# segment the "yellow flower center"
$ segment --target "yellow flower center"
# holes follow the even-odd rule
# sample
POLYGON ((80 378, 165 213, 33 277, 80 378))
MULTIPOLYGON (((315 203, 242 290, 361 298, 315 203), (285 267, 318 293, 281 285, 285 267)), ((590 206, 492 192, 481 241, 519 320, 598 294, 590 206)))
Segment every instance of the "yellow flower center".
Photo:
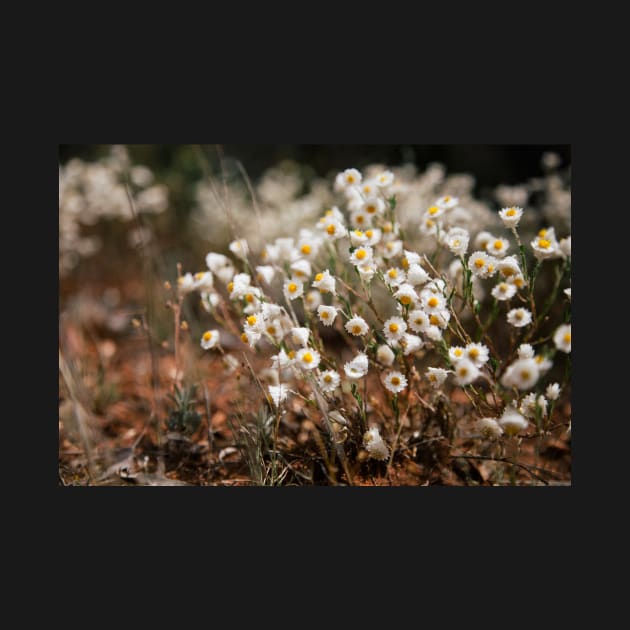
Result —
POLYGON ((419 317, 415 319, 415 323, 419 326, 423 324, 425 320, 421 317, 419 317))
POLYGON ((368 238, 372 238, 373 234, 373 230, 370 229, 365 232, 365 234, 368 238))
POLYGON ((471 359, 475 359, 479 356, 480 352, 479 349, 473 347, 469 350, 468 354, 471 359))
POLYGON ((412 300, 412 298, 411 297, 407 295, 403 295, 402 297, 401 295, 400 301, 403 305, 407 305, 411 304, 412 300))
POLYGON ((384 224, 383 228, 383 232, 386 233, 390 233, 393 229, 391 222, 388 222, 384 224))
POLYGON ((500 240, 496 240, 493 245, 496 250, 501 250, 503 247, 503 242, 500 240))
POLYGON ((545 237, 547 233, 547 229, 542 229, 538 232, 538 236, 542 238, 543 237, 545 237))
POLYGON ((432 228, 435 224, 433 220, 429 219, 427 219, 425 223, 425 226, 428 228, 432 228))
POLYGON ((474 261, 474 265, 479 269, 480 269, 485 266, 485 262, 483 259, 479 258, 478 258, 474 261))
POLYGON ((512 217, 516 215, 517 214, 515 209, 513 208, 511 208, 506 211, 506 216, 512 217))
POLYGON ((500 283, 498 286, 498 288, 499 292, 504 293, 506 293, 508 290, 508 285, 505 283, 500 283))
POLYGON ((452 244, 453 247, 459 247, 461 243, 462 242, 458 239, 455 239, 452 244))
POLYGON ((356 218, 357 223, 362 224, 364 222, 364 218, 363 215, 358 215, 356 218))
POLYGON ((515 314, 515 319, 519 320, 519 321, 523 319, 524 317, 524 315, 522 311, 518 310, 515 314))
POLYGON ((234 288, 234 284, 233 282, 229 282, 227 286, 228 292, 232 292, 234 288))
POLYGON ((428 209, 428 211, 429 215, 433 216, 439 212, 439 208, 437 206, 433 206, 428 209))
POLYGON ((245 295, 245 298, 248 303, 252 303, 254 301, 254 297, 253 294, 249 293, 245 295))
POLYGON ((369 205, 366 207, 366 211, 370 214, 372 214, 376 212, 376 207, 373 205, 369 205))
POLYGON ((290 283, 288 286, 288 291, 292 293, 296 291, 297 289, 297 285, 294 283, 290 283))
POLYGON ((313 361, 313 357, 311 353, 307 352, 303 355, 302 360, 307 364, 312 362, 313 361))
POLYGON ((429 317, 430 324, 435 325, 439 325, 440 321, 439 317, 437 315, 433 314, 429 317))
POLYGON ((195 272, 194 278, 198 281, 202 279, 204 275, 204 273, 202 272, 197 272, 196 274, 195 272))
POLYGON ((326 229, 326 230, 329 235, 333 235, 335 233, 336 229, 335 225, 333 224, 329 224, 326 229))
POLYGON ((330 209, 325 212, 325 216, 332 216, 333 212, 332 209, 330 209))
POLYGON ((394 244, 392 242, 388 242, 386 245, 386 249, 389 251, 392 251, 394 247, 394 244))
POLYGON ((206 341, 206 342, 211 340, 212 336, 212 332, 208 331, 206 331, 203 335, 203 340, 206 341))
POLYGON ((366 258, 367 254, 366 250, 362 249, 360 249, 356 251, 355 256, 357 259, 362 260, 366 258))
POLYGON ((455 356, 460 357, 463 353, 463 352, 460 348, 456 348, 454 351, 455 356))
POLYGON ((329 315, 329 312, 327 311, 322 311, 320 316, 321 316, 322 319, 328 319, 329 315))
POLYGON ((488 264, 487 270, 489 273, 493 273, 494 269, 495 268, 493 264, 489 263, 491 264, 488 264))
POLYGON ((324 276, 324 274, 322 273, 318 273, 315 277, 315 281, 318 282, 322 280, 324 276))
POLYGON ((326 374, 323 379, 326 383, 330 383, 333 381, 333 377, 329 374, 326 374))
POLYGON ((301 248, 301 252, 306 255, 310 254, 311 252, 311 246, 308 244, 303 244, 301 248))
POLYGON ((535 358, 536 363, 540 363, 539 364, 543 362, 544 358, 542 355, 537 355, 535 358))
POLYGON ((355 324, 352 328, 352 330, 353 334, 357 335, 360 334, 361 330, 361 328, 359 325, 355 324))
POLYGON ((542 249, 547 249, 549 248, 551 244, 549 240, 545 239, 540 239, 538 243, 539 247, 544 248, 542 249))
POLYGON ((256 325, 257 320, 256 316, 252 315, 248 317, 247 316, 247 321, 250 326, 253 326, 255 323, 256 325))
POLYGON ((394 375, 391 379, 391 381, 392 385, 396 386, 400 385, 401 381, 399 377, 395 376, 394 375))
POLYGON ((398 273, 396 269, 390 269, 388 272, 388 276, 393 279, 397 277, 398 275, 398 273))
POLYGON ((402 259, 402 265, 403 269, 407 270, 409 267, 409 263, 406 257, 402 259))
POLYGON ((276 334, 276 330, 275 326, 269 326, 268 328, 267 326, 267 331, 270 335, 274 335, 276 334))
POLYGON ((531 376, 530 372, 527 370, 522 370, 521 372, 521 376, 522 380, 528 380, 531 376))
POLYGON ((449 196, 445 196, 443 199, 444 202, 448 203, 450 201, 451 197, 449 196))
POLYGON ((458 374, 463 377, 465 377, 468 373, 468 368, 464 366, 463 366, 458 369, 458 374))
POLYGON ((244 332, 243 332, 240 337, 243 342, 248 343, 248 337, 246 333, 244 332))
POLYGON ((514 280, 514 284, 517 288, 521 288, 524 284, 524 279, 521 277, 519 277, 514 280))
POLYGON ((428 300, 427 304, 431 307, 434 308, 438 306, 439 302, 438 298, 434 296, 433 296, 428 300))
POLYGON ((295 351, 293 350, 291 350, 287 355, 289 359, 293 359, 295 356, 295 351))
POLYGON ((570 343, 571 341, 571 333, 567 333, 563 336, 563 340, 567 343, 570 343))
POLYGON ((355 177, 352 175, 347 175, 346 178, 347 183, 349 184, 353 184, 355 181, 355 177))
POLYGON ((397 323, 393 322, 389 324, 389 331, 392 333, 396 333, 399 329, 399 327, 397 323))

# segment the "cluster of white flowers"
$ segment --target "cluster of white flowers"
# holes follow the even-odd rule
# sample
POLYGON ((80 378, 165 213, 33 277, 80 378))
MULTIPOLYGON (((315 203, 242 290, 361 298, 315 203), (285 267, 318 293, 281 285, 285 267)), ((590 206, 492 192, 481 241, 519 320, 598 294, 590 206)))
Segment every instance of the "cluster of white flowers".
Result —
MULTIPOLYGON (((183 275, 179 280, 180 292, 199 291, 204 308, 211 314, 223 300, 239 319, 242 341, 251 349, 270 351, 267 368, 278 375, 269 388, 269 399, 279 413, 292 393, 308 387, 318 391, 335 414, 352 387, 380 381, 393 408, 419 382, 430 395, 441 395, 448 383, 477 395, 475 387, 501 389, 504 397, 494 417, 484 416, 475 422, 478 435, 493 440, 526 432, 532 418, 547 417, 563 389, 559 383, 549 383, 541 394, 545 374, 553 367, 555 353, 571 353, 571 327, 568 317, 549 334, 554 346, 527 343, 542 319, 533 302, 534 277, 524 261, 527 249, 533 265, 570 264, 571 235, 558 240, 552 225, 537 231, 523 246, 518 230, 527 216, 527 196, 509 188, 500 192, 505 205, 488 217, 490 210, 472 199, 470 182, 464 178, 446 192, 443 172, 433 167, 421 176, 380 167, 361 171, 351 167, 337 174, 326 204, 308 225, 301 222, 293 236, 278 235, 255 244, 244 233, 227 245, 231 257, 213 251, 206 255, 207 270, 183 275), (503 315, 498 321, 513 344, 509 361, 497 355, 487 328, 501 311, 503 315), (490 312, 484 326, 478 315, 485 300, 490 312), (477 337, 464 330, 462 322, 474 320, 477 337), (338 353, 340 339, 345 339, 350 352, 338 353), (415 368, 422 363, 426 368, 421 376, 415 368), (428 196, 438 188, 442 194, 428 196)), ((289 203, 302 188, 293 177, 277 172, 264 178, 257 190, 269 205, 274 199, 289 203)), ((376 426, 364 431, 363 446, 372 458, 384 460, 391 455, 376 426)), ((206 330, 200 342, 204 349, 219 347, 219 330, 206 330)), ((567 293, 566 306, 570 309, 570 287, 555 287, 567 293)))
MULTIPOLYGON (((164 212, 168 206, 168 191, 166 186, 154 183, 154 173, 144 165, 132 165, 125 146, 116 145, 112 147, 109 155, 96 162, 86 162, 75 157, 59 167, 59 272, 62 277, 76 266, 82 257, 90 256, 100 249, 102 243, 98 236, 89 236, 84 233, 85 226, 92 226, 103 220, 117 220, 129 223, 133 218, 125 183, 129 185, 135 208, 138 213, 155 214, 164 212)), ((134 246, 152 237, 149 228, 141 229, 136 226, 128 231, 129 244, 134 246)))

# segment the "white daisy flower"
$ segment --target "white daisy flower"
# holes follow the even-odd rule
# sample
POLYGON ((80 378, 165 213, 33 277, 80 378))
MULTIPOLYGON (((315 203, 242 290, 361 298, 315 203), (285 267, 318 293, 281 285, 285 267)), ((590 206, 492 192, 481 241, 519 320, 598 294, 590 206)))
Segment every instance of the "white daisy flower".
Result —
POLYGON ((522 275, 521 271, 520 266, 516 257, 512 255, 499 259, 497 262, 497 268, 499 273, 503 278, 508 279, 515 276, 522 275))
POLYGON ((445 213, 447 209, 443 206, 441 206, 434 204, 425 211, 423 215, 423 219, 428 219, 433 220, 439 217, 445 213))
POLYGON ((376 357, 379 362, 388 367, 392 365, 395 359, 395 354, 391 348, 386 344, 382 344, 377 347, 376 357))
POLYGON ((466 357, 466 348, 459 346, 451 346, 448 351, 448 355, 451 362, 455 363, 462 359, 466 357))
POLYGON ((495 418, 484 417, 479 419, 475 422, 475 430, 487 439, 498 439, 503 433, 503 429, 495 418))
POLYGON ((295 279, 285 281, 283 290, 285 295, 289 300, 293 300, 303 295, 304 288, 303 283, 295 279))
POLYGON ((407 356, 415 352, 420 349, 424 346, 424 342, 419 336, 411 334, 405 333, 400 340, 392 343, 398 343, 403 350, 403 354, 407 356))
POLYGON ((401 372, 395 371, 391 371, 385 374, 383 379, 384 385, 388 391, 396 394, 402 391, 406 388, 408 383, 406 378, 401 372))
POLYGON ((362 179, 362 175, 357 169, 353 168, 348 168, 341 173, 342 177, 343 187, 346 188, 350 186, 357 186, 361 183, 362 179))
POLYGON ((504 238, 494 238, 487 243, 486 247, 486 251, 491 255, 497 258, 501 258, 506 255, 509 248, 510 244, 508 240, 504 238))
POLYGON ((261 261, 265 263, 276 263, 279 259, 279 254, 277 246, 273 244, 266 244, 263 248, 261 252, 260 257, 261 261))
POLYGON ((478 378, 481 373, 479 369, 468 359, 462 358, 455 363, 454 370, 455 380, 458 385, 463 386, 470 384, 478 378))
POLYGON ((359 274, 362 282, 369 283, 373 278, 376 272, 376 269, 373 263, 366 264, 361 264, 356 267, 359 274))
POLYGON ((554 333, 553 340, 556 347, 559 350, 566 353, 571 353, 571 324, 563 324, 558 327, 554 333))
POLYGON ((409 250, 404 250, 404 256, 402 260, 402 264, 403 268, 407 270, 411 264, 415 264, 420 265, 421 260, 421 256, 417 253, 409 250))
POLYGON ((439 388, 445 381, 449 373, 449 371, 442 368, 429 367, 427 370, 426 376, 429 381, 434 387, 439 388))
POLYGON ((515 275, 509 276, 506 280, 506 282, 515 286, 517 290, 524 288, 527 284, 526 280, 522 274, 517 274, 519 275, 515 275))
POLYGON ((240 337, 243 342, 249 344, 250 348, 254 348, 257 343, 260 339, 263 333, 253 330, 247 329, 242 332, 240 337))
POLYGON ((441 329, 437 326, 431 325, 426 328, 424 332, 425 336, 429 339, 436 342, 441 340, 443 335, 441 329))
POLYGON ((331 218, 323 223, 322 227, 327 239, 332 240, 337 240, 346 236, 347 236, 348 232, 346 228, 341 221, 331 218))
POLYGON ((540 412, 543 418, 547 416, 548 408, 548 402, 546 398, 542 395, 540 395, 537 400, 537 405, 540 409, 540 412))
POLYGON ((301 259, 296 260, 290 264, 290 269, 293 275, 293 278, 296 278, 302 282, 303 282, 310 276, 312 272, 312 268, 310 262, 303 258, 299 258, 301 259))
POLYGON ((485 252, 479 251, 475 251, 470 256, 467 263, 469 268, 476 277, 485 278, 489 277, 490 273, 488 268, 492 261, 492 257, 485 252))
POLYGON ((234 255, 242 260, 246 260, 249 249, 247 241, 244 239, 238 239, 231 242, 228 246, 230 250, 234 255))
POLYGON ((475 237, 473 242, 474 246, 477 250, 486 251, 487 244, 495 238, 490 232, 486 231, 480 231, 475 237))
POLYGON ((291 339, 294 344, 299 345, 304 347, 308 345, 308 342, 310 333, 310 329, 305 327, 293 327, 290 332, 291 334, 291 339))
POLYGON ((207 292, 213 290, 213 274, 209 271, 204 272, 198 272, 194 274, 194 288, 197 290, 207 292))
POLYGON ((512 325, 519 328, 526 326, 531 323, 532 319, 532 313, 527 309, 521 307, 510 310, 507 314, 507 321, 512 325))
POLYGON ((322 297, 320 291, 311 290, 306 293, 304 297, 304 305, 308 310, 313 311, 321 305, 322 301, 322 297))
POLYGON ((352 211, 349 218, 351 226, 357 229, 363 230, 372 226, 372 216, 370 215, 362 209, 352 211))
POLYGON ((407 325, 401 317, 393 316, 384 322, 383 331, 386 338, 389 342, 401 340, 407 329, 407 325))
POLYGON ((365 235, 367 238, 366 244, 373 247, 381 241, 382 233, 380 229, 371 227, 365 230, 365 235))
POLYGON ((177 280, 178 282, 178 289, 180 294, 184 295, 189 293, 195 289, 195 282, 192 273, 187 273, 182 276, 179 276, 177 280))
POLYGON ((502 208, 499 212, 499 216, 505 227, 509 229, 514 228, 518 225, 523 214, 523 209, 516 206, 502 208))
POLYGON ((403 242, 400 240, 393 240, 386 242, 382 254, 383 258, 390 258, 398 256, 402 253, 403 249, 403 242))
POLYGON ((264 332, 272 339, 274 343, 279 344, 284 337, 285 332, 281 321, 279 317, 275 319, 264 321, 264 332))
POLYGON ((508 366, 501 380, 501 384, 507 388, 516 387, 522 391, 530 389, 535 385, 539 378, 540 374, 539 367, 535 359, 531 358, 525 359, 518 359, 508 366))
POLYGON ((410 311, 408 317, 408 323, 410 328, 415 332, 419 333, 425 331, 430 324, 429 317, 426 312, 421 309, 415 309, 410 311))
POLYGON ((317 368, 320 362, 320 356, 319 352, 312 348, 302 348, 296 353, 295 362, 297 364, 304 369, 311 370, 317 368))
POLYGON ((428 292, 424 293, 424 291, 421 298, 423 308, 427 314, 436 313, 446 308, 446 299, 441 295, 437 293, 428 292))
POLYGON ((566 289, 565 288, 563 292, 566 294, 570 301, 571 299, 571 289, 570 287, 566 289))
POLYGON ((517 287, 513 284, 505 282, 500 282, 492 289, 491 294, 496 300, 501 301, 506 301, 510 299, 515 295, 517 291, 517 287))
POLYGON ((349 234, 351 245, 354 247, 358 247, 362 245, 367 244, 368 238, 364 231, 360 229, 350 230, 349 234))
POLYGON ((331 393, 339 386, 340 382, 340 375, 336 371, 332 370, 327 370, 322 372, 318 380, 320 387, 324 392, 331 393))
POLYGON ((225 255, 213 252, 209 252, 205 257, 205 261, 207 266, 213 273, 218 274, 219 270, 225 267, 233 267, 231 260, 225 255))
POLYGON ((545 395, 549 400, 554 401, 559 398, 561 389, 559 384, 556 382, 548 385, 545 391, 545 395))
POLYGON ((259 265, 255 268, 257 273, 256 277, 258 282, 263 282, 270 284, 272 281, 275 274, 275 270, 273 266, 269 265, 259 265))
POLYGON ((322 272, 316 274, 312 286, 318 289, 322 293, 326 293, 331 292, 334 296, 336 289, 336 280, 334 276, 330 274, 329 270, 327 269, 322 272))
POLYGON ((294 363, 295 357, 293 352, 287 354, 285 350, 281 349, 278 354, 271 356, 272 368, 278 370, 286 368, 290 366, 294 363), (289 355, 293 353, 293 357, 289 355))
POLYGON ((397 287, 401 284, 406 281, 406 275, 404 271, 400 268, 394 267, 390 267, 384 274, 384 280, 385 284, 391 287, 397 287))
POLYGON ((361 317, 356 315, 348 320, 345 325, 347 332, 354 336, 363 336, 369 332, 369 327, 366 321, 361 317))
POLYGON ((469 235, 467 231, 459 228, 449 230, 446 237, 445 243, 452 253, 457 256, 464 256, 468 248, 469 240, 469 235))
POLYGON ((439 206, 448 209, 454 208, 459 202, 459 198, 453 196, 448 195, 438 198, 435 203, 439 206))
POLYGON ((331 306, 321 305, 317 307, 317 311, 319 319, 325 326, 331 326, 333 323, 337 315, 337 308, 331 306))
POLYGON ((504 432, 508 435, 515 435, 528 428, 528 422, 513 406, 509 406, 504 411, 504 412, 498 421, 504 432))
POLYGON ((480 343, 468 343, 464 350, 465 356, 473 362, 477 368, 481 368, 489 359, 489 351, 488 347, 480 343))
POLYGON ((357 266, 362 265, 366 265, 372 262, 373 258, 373 249, 369 246, 360 246, 353 251, 349 259, 351 264, 357 266))
POLYGON ((218 330, 207 330, 202 334, 200 346, 204 349, 210 349, 215 347, 219 342, 220 336, 218 330))
POLYGON ((381 461, 387 460, 389 456, 389 451, 388 447, 382 438, 379 431, 378 427, 373 426, 363 435, 363 445, 371 458, 381 461))
POLYGON ((382 215, 385 208, 385 204, 383 200, 379 197, 374 196, 370 196, 366 198, 363 208, 364 212, 373 217, 382 215))
POLYGON ((234 300, 243 298, 246 293, 250 292, 253 288, 251 285, 251 278, 249 274, 245 273, 239 273, 233 276, 232 280, 228 283, 227 288, 230 299, 234 300))
POLYGON ((543 236, 545 237, 538 236, 530 243, 533 250, 533 253, 537 260, 543 260, 556 257, 560 251, 557 241, 549 235, 543 236))
POLYGON ((264 319, 262 317, 258 317, 255 313, 247 317, 244 325, 244 329, 249 332, 261 333, 264 329, 265 323, 264 319))
POLYGON ((294 238, 290 237, 281 237, 274 240, 275 248, 276 248, 277 256, 276 262, 288 262, 292 260, 295 253, 294 238))
POLYGON ((412 285, 408 283, 404 283, 399 286, 397 290, 393 295, 399 302, 405 306, 415 307, 419 300, 419 297, 416 292, 412 285))
POLYGON ((537 402, 535 393, 531 392, 522 398, 518 410, 523 416, 527 418, 534 419, 536 416, 536 408, 537 402))
POLYGON ((553 362, 542 354, 534 356, 534 358, 538 366, 541 375, 545 373, 553 366, 553 362))
POLYGON ((567 257, 571 257, 571 236, 567 236, 569 237, 564 238, 559 241, 559 246, 562 253, 567 257))
POLYGON ((517 350, 517 354, 519 358, 523 359, 528 358, 533 358, 535 353, 533 347, 529 343, 524 343, 519 346, 517 350))
POLYGON ((286 384, 281 384, 276 386, 274 385, 268 385, 269 394, 277 408, 287 397, 289 389, 286 384))
POLYGON ((450 312, 446 308, 432 313, 429 316, 429 324, 432 326, 436 326, 442 329, 446 329, 451 316, 450 312))
POLYGON ((344 364, 344 371, 349 378, 356 379, 364 377, 368 371, 369 363, 367 355, 363 353, 358 353, 351 361, 344 364))
POLYGON ((204 292, 203 290, 200 294, 200 300, 203 307, 207 312, 212 312, 213 309, 216 308, 221 301, 221 296, 214 291, 204 292))
POLYGON ((364 179, 359 187, 359 189, 362 195, 367 198, 376 194, 378 188, 374 179, 370 178, 371 179, 364 179))
POLYGON ((308 236, 299 240, 296 246, 300 256, 304 257, 306 259, 310 260, 314 259, 317 255, 319 250, 320 243, 319 239, 308 236))
POLYGON ((381 187, 388 187, 393 183, 394 179, 394 175, 391 171, 387 170, 380 173, 376 176, 375 181, 376 186, 381 187))
POLYGON ((413 263, 409 265, 407 272, 407 282, 414 286, 422 285, 431 279, 429 275, 418 263, 413 263))

